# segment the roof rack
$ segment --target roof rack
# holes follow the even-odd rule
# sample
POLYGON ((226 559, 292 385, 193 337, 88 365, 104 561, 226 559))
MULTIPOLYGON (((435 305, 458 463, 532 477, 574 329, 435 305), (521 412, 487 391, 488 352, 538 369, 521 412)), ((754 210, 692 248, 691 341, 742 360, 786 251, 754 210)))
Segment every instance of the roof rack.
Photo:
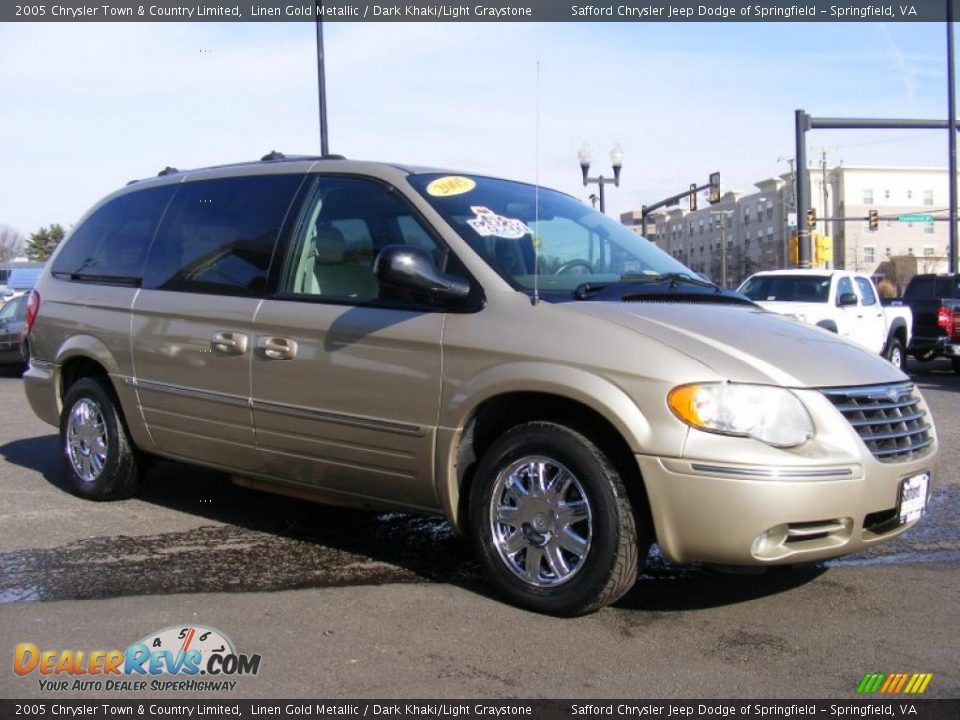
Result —
POLYGON ((345 156, 338 154, 328 154, 322 155, 320 157, 321 160, 345 160, 346 158, 345 156))
POLYGON ((287 157, 281 152, 272 149, 269 153, 261 157, 261 161, 273 161, 282 160, 287 157))
POLYGON ((162 170, 158 173, 158 177, 160 177, 181 172, 176 168, 171 166, 167 166, 162 170))

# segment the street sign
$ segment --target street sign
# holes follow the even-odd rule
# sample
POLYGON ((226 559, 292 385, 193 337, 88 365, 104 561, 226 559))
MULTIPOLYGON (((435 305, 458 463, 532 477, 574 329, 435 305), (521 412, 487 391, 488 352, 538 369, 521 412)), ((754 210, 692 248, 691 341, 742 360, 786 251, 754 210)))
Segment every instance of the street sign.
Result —
POLYGON ((907 223, 926 223, 933 222, 934 219, 932 215, 926 214, 902 214, 897 217, 898 222, 907 223))
POLYGON ((787 215, 787 226, 790 228, 797 228, 797 214, 794 212, 789 212, 787 215))

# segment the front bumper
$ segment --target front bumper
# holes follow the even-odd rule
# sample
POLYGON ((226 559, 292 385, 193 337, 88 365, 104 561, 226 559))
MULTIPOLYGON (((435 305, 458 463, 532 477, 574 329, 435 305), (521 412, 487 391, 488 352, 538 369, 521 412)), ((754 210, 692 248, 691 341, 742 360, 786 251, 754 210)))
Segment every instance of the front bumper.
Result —
POLYGON ((901 463, 842 464, 817 467, 766 467, 636 455, 644 479, 660 550, 668 561, 682 563, 696 561, 734 565, 771 565, 809 562, 852 553, 901 534, 916 523, 899 524, 896 518, 901 481, 924 471, 932 473, 936 453, 931 451, 928 456, 901 463))

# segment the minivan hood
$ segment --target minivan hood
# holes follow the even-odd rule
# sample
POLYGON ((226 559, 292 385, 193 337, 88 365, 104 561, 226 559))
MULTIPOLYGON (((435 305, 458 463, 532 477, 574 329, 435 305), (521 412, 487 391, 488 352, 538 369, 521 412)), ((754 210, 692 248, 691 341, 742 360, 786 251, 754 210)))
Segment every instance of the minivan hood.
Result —
POLYGON ((711 304, 700 302, 683 302, 679 297, 677 302, 566 302, 562 307, 571 311, 585 313, 632 330, 675 349, 699 361, 727 380, 741 382, 770 383, 787 387, 833 387, 901 382, 907 377, 879 356, 875 356, 832 333, 753 306, 711 304))

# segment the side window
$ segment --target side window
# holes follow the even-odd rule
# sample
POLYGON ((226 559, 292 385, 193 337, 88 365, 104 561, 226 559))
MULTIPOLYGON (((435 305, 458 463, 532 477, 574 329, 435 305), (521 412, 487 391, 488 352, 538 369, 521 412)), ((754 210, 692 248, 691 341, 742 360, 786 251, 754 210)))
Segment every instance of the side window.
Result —
POLYGON ((837 301, 839 302, 840 297, 845 294, 854 292, 852 283, 849 277, 846 276, 839 279, 837 286, 837 301))
POLYGON ((143 286, 149 289, 256 297, 264 293, 271 259, 287 210, 302 180, 301 175, 260 175, 183 183, 165 216, 149 253, 143 286))
POLYGON ((10 322, 21 320, 25 314, 25 304, 21 299, 26 296, 22 296, 17 298, 12 299, 0 308, 0 320, 4 320, 10 322))
POLYGON ((446 252, 414 217, 406 203, 393 191, 373 181, 358 179, 320 177, 308 200, 295 241, 291 245, 291 257, 284 287, 286 293, 362 303, 384 300, 412 302, 413 298, 383 297, 373 272, 374 259, 385 246, 400 244, 416 246, 430 253, 439 270, 445 267, 446 252))
POLYGON ((917 276, 911 280, 904 294, 905 299, 927 299, 932 297, 934 292, 934 278, 931 276, 923 277, 917 276))
POLYGON ((862 305, 867 306, 874 305, 876 302, 876 296, 870 282, 866 279, 858 276, 855 280, 860 292, 862 305))
POLYGON ((161 217, 176 189, 176 184, 130 192, 110 201, 98 209, 74 231, 54 261, 51 272, 60 278, 101 282, 137 283, 143 277, 145 254, 161 217))

